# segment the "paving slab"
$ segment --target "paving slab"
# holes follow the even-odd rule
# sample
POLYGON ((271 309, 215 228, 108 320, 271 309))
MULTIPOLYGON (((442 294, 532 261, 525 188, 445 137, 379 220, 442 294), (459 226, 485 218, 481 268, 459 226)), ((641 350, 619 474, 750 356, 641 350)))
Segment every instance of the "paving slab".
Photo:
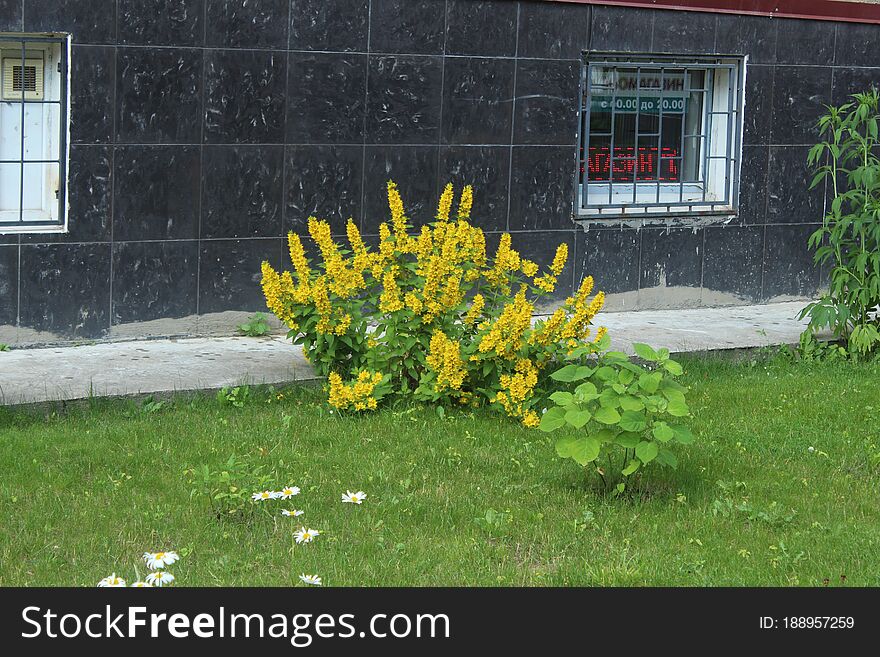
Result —
MULTIPOLYGON (((0 353, 0 406, 99 397, 179 392, 206 389, 211 390, 241 384, 279 384, 316 379, 316 375, 297 347, 293 347, 283 336, 260 338, 228 337, 138 341, 16 350, 0 353)), ((757 347, 796 343, 806 323, 795 319, 804 302, 793 302, 749 306, 604 313, 594 322, 608 327, 614 348, 632 353, 632 342, 644 342, 656 347, 667 347, 675 353, 757 347)))

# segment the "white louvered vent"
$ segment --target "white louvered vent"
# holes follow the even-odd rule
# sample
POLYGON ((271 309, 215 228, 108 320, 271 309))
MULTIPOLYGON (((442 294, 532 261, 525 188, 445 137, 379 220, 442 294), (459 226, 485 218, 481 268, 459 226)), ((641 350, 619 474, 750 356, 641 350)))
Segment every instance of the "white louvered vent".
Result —
POLYGON ((21 57, 4 57, 2 67, 2 100, 21 100, 23 91, 25 100, 42 100, 44 96, 43 75, 43 60, 35 58, 25 59, 23 67, 21 57))

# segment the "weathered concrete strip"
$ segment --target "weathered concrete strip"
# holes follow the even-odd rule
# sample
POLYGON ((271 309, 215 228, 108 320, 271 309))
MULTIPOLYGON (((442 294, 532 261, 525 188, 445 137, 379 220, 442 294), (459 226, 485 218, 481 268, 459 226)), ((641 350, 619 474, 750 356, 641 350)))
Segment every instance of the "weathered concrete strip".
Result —
MULTIPOLYGON (((316 379, 315 374, 298 349, 282 337, 253 338, 227 337, 105 343, 83 346, 16 350, 0 353, 0 405, 11 405, 63 400, 211 389, 242 384, 277 384, 316 379)), ((606 313, 599 316, 597 323, 608 327, 614 348, 631 352, 633 342, 642 342, 680 352, 732 349, 796 343, 805 324, 795 319, 804 302, 736 307, 606 313)))

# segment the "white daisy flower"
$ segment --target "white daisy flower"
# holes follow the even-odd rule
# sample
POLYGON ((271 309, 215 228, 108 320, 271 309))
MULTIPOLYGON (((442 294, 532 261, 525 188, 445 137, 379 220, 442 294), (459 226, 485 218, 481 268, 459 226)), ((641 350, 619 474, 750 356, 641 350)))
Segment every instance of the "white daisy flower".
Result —
POLYGON ((317 530, 311 529, 307 529, 304 527, 294 533, 295 540, 297 544, 306 543, 310 543, 321 533, 317 530))
POLYGON ((366 497, 366 495, 362 490, 355 493, 348 491, 342 495, 342 502, 347 503, 351 503, 359 505, 363 503, 363 502, 366 497))
POLYGON ((288 517, 297 517, 303 515, 305 511, 299 510, 285 510, 280 511, 282 515, 288 517))
POLYGON ((110 576, 106 577, 99 581, 97 585, 99 587, 126 587, 126 583, 124 579, 116 576, 115 572, 110 576))
POLYGON ((252 500, 257 501, 262 501, 266 500, 275 499, 278 497, 278 494, 274 492, 266 490, 261 492, 253 493, 252 496, 252 500))
POLYGON ((139 581, 132 584, 131 587, 137 587, 135 588, 146 587, 153 587, 153 585, 143 581, 139 581))
POLYGON ((279 491, 278 496, 282 499, 289 499, 297 495, 301 492, 299 487, 293 486, 288 486, 279 491))
POLYGON ((161 587, 171 585, 175 579, 174 575, 166 571, 158 571, 148 574, 145 579, 148 584, 155 587, 161 587))
POLYGON ((174 563, 179 559, 179 555, 173 551, 152 553, 144 552, 143 558, 148 567, 153 570, 165 568, 165 567, 174 563))
POLYGON ((322 586, 322 578, 317 575, 307 575, 303 573, 299 576, 300 580, 306 584, 316 586, 322 586))

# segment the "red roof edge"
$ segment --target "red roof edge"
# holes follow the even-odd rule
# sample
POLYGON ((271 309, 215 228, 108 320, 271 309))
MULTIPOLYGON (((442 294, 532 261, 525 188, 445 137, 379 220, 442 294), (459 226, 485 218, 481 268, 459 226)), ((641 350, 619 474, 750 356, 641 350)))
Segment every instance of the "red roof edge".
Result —
POLYGON ((557 2, 608 5, 704 12, 760 15, 770 17, 780 17, 880 24, 880 4, 826 0, 549 0, 557 2))

